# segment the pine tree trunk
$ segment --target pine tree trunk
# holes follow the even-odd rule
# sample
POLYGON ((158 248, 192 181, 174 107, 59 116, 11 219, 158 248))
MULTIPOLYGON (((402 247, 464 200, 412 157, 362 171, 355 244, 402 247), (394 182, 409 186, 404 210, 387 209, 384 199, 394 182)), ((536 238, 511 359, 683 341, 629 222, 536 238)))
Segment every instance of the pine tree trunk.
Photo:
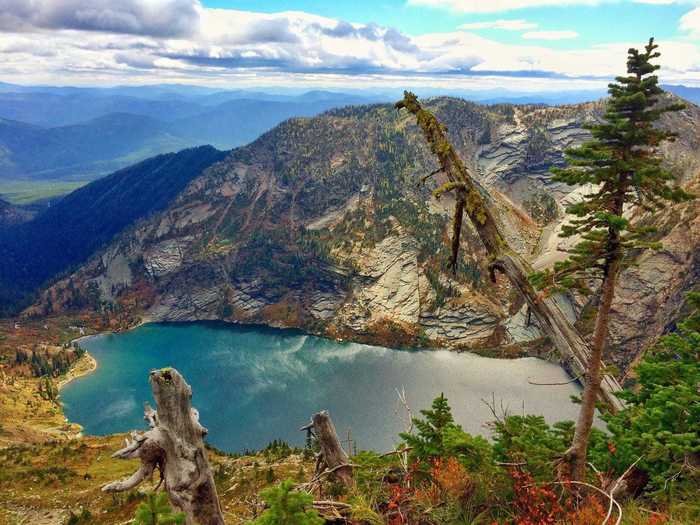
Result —
MULTIPOLYGON (((601 290, 601 297, 597 315, 590 357, 587 367, 587 379, 582 396, 580 409, 571 446, 564 456, 564 467, 562 471, 563 477, 577 481, 583 481, 585 477, 588 445, 595 415, 596 403, 602 379, 602 357, 606 344, 610 315, 620 263, 620 256, 617 248, 613 248, 613 259, 607 267, 601 290)), ((617 246, 618 240, 614 238, 613 243, 617 246)))
POLYGON ((225 525, 203 440, 207 430, 198 422, 198 413, 191 405, 192 390, 176 369, 167 368, 151 372, 149 379, 157 408, 157 412, 146 405, 145 418, 151 428, 143 434, 133 434, 133 441, 127 440, 126 447, 116 452, 113 457, 128 459, 139 458, 142 466, 129 478, 104 485, 102 490, 106 492, 119 492, 132 489, 159 470, 164 481, 164 487, 174 507, 186 514, 186 525, 225 525))

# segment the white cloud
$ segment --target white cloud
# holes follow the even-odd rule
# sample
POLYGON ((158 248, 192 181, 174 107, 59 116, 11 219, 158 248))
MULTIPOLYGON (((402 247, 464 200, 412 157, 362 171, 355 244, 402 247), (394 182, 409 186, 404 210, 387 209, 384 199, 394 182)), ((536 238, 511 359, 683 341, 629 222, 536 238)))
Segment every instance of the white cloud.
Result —
MULTIPOLYGON (((171 16, 168 12, 131 26, 140 29, 115 35, 113 26, 100 32, 94 24, 88 28, 47 29, 34 21, 18 32, 0 31, 0 79, 12 82, 78 84, 117 84, 127 82, 193 82, 227 86, 294 85, 347 87, 350 81, 356 86, 433 86, 448 89, 513 85, 516 89, 560 89, 562 85, 584 88, 604 86, 608 79, 624 71, 627 48, 644 43, 629 42, 578 49, 557 50, 545 45, 545 38, 563 37, 562 32, 536 31, 519 45, 500 43, 464 30, 409 36, 393 28, 369 24, 356 24, 302 12, 264 13, 203 8, 187 0, 140 0, 142 10, 159 2, 188 2, 196 8, 196 21, 188 33, 163 33, 161 21, 171 16)), ((700 84, 700 44, 690 41, 661 41, 662 80, 700 84)), ((500 27, 523 27, 527 20, 495 20, 500 27)), ((124 5, 134 7, 139 0, 125 0, 124 5)), ((94 0, 92 5, 102 5, 103 0, 94 0)), ((8 6, 7 0, 0 0, 0 6, 8 6)))
MULTIPOLYGON (((522 9, 542 7, 553 7, 571 5, 597 5, 616 2, 620 0, 489 0, 407 0, 408 5, 422 6, 445 9, 457 12, 470 13, 494 13, 512 11, 522 9)), ((662 5, 681 4, 697 5, 700 0, 628 0, 632 3, 638 3, 662 5)))
POLYGON ((116 2, 112 0, 0 0, 0 29, 6 31, 28 31, 39 28, 50 29, 70 29, 159 36, 182 36, 188 34, 197 27, 202 8, 199 0, 120 0, 116 2))
POLYGON ((700 7, 694 9, 682 16, 680 20, 680 29, 694 34, 700 35, 700 7))
POLYGON ((447 9, 458 12, 471 13, 495 13, 535 7, 557 6, 577 4, 590 5, 597 5, 604 0, 408 0, 408 5, 416 5, 447 9))
POLYGON ((523 31, 537 28, 538 24, 521 19, 497 19, 499 20, 490 21, 467 23, 463 24, 458 27, 459 29, 468 30, 493 29, 512 31, 523 31))
POLYGON ((562 30, 558 31, 533 31, 524 33, 522 36, 525 39, 552 40, 573 39, 579 36, 577 32, 568 30, 562 30))
POLYGON ((634 3, 648 4, 657 5, 663 5, 684 4, 693 4, 698 2, 698 0, 633 0, 634 3))

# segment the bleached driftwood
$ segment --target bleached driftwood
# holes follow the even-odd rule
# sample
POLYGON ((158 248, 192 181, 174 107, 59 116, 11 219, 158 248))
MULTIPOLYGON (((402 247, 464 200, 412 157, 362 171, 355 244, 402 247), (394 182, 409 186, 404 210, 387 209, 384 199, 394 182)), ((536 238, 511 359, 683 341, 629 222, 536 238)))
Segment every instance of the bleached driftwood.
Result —
POLYGON ((172 368, 151 371, 149 378, 157 410, 146 404, 144 419, 148 422, 150 429, 144 433, 132 433, 132 440, 127 440, 125 447, 115 453, 113 457, 124 459, 140 458, 141 466, 131 477, 105 485, 102 490, 106 492, 118 492, 132 489, 151 476, 157 468, 173 506, 186 514, 186 525, 225 525, 216 489, 204 446, 203 437, 208 432, 199 422, 198 412, 191 405, 192 390, 178 371, 172 368))

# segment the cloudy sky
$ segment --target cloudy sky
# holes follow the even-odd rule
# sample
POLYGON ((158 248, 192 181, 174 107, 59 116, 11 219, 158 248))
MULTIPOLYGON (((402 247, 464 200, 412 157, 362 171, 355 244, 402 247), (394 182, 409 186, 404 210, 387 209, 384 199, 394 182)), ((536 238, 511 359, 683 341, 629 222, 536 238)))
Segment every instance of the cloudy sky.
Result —
POLYGON ((627 47, 642 44, 653 34, 661 45, 664 82, 700 86, 700 0, 203 0, 0 0, 0 81, 26 84, 107 85, 134 83, 179 82, 227 87, 393 87, 418 85, 462 89, 496 87, 524 90, 601 88, 613 75, 623 72, 627 47))

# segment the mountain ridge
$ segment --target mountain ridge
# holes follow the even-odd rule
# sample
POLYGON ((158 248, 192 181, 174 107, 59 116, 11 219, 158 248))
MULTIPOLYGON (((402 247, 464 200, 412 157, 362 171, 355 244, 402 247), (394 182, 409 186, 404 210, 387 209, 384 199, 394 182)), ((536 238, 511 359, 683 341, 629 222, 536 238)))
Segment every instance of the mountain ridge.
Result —
MULTIPOLYGON (((52 287, 28 314, 59 312, 90 286, 104 304, 118 304, 142 321, 185 321, 211 319, 295 327, 324 335, 399 346, 403 344, 472 348, 513 348, 516 355, 537 346, 542 336, 505 282, 490 283, 484 251, 469 224, 465 224, 460 270, 455 278, 447 271, 450 199, 432 199, 430 189, 443 181, 439 174, 424 187, 415 182, 435 169, 435 161, 412 120, 387 105, 378 104, 334 109, 316 117, 289 119, 248 145, 229 152, 226 158, 192 181, 165 210, 127 230, 77 272, 52 287)), ((563 162, 563 151, 589 136, 580 124, 601 117, 602 101, 558 107, 497 105, 483 106, 458 99, 436 98, 426 102, 447 127, 451 139, 466 163, 497 200, 501 227, 515 249, 530 259, 561 257, 561 241, 547 243, 542 230, 555 230, 564 219, 563 208, 576 192, 551 180, 549 169, 563 162)), ((632 301, 647 323, 625 317, 622 307, 615 313, 613 361, 625 370, 636 357, 635 346, 660 335, 678 313, 690 281, 670 278, 676 272, 693 267, 700 242, 686 234, 681 244, 676 238, 666 251, 688 251, 666 272, 652 259, 645 259, 620 281, 638 283, 620 294, 619 304, 632 301), (653 279, 666 284, 650 300, 643 295, 653 279), (652 273, 664 272, 664 280, 652 273)), ((692 183, 700 172, 697 148, 700 109, 692 105, 680 115, 664 122, 682 132, 678 141, 665 147, 665 155, 683 182, 692 183)), ((592 306, 580 297, 565 304, 571 319, 592 306)), ((676 227, 663 234, 678 235, 676 227)), ((678 207, 662 213, 678 213, 678 207)))
POLYGON ((51 278, 82 262, 126 227, 168 205, 190 180, 212 164, 222 159, 226 155, 209 145, 154 157, 95 181, 73 192, 39 214, 33 219, 0 232, 0 244, 3 248, 0 260, 0 304, 11 310, 8 306, 15 302, 22 302, 32 290, 51 278))
POLYGON ((6 109, 0 93, 0 178, 28 180, 80 180, 91 179, 155 155, 207 144, 223 149, 229 149, 249 142, 284 120, 296 116, 313 116, 340 104, 351 103, 357 98, 332 94, 315 100, 313 92, 308 100, 302 97, 291 97, 287 100, 260 100, 241 98, 224 101, 212 106, 196 105, 197 110, 178 112, 161 108, 156 101, 147 101, 148 110, 142 113, 126 112, 124 108, 95 116, 89 120, 60 126, 48 127, 9 118, 2 118, 6 109))

